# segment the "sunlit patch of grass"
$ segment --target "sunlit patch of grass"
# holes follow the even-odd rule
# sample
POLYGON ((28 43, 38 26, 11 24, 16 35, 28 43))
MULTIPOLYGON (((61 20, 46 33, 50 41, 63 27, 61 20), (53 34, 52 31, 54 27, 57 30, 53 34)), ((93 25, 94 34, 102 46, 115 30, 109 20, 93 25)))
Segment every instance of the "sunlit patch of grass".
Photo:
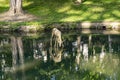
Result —
POLYGON ((0 6, 7 6, 8 8, 8 3, 10 3, 6 0, 0 0, 0 6))
POLYGON ((31 2, 28 2, 24 1, 23 3, 24 5, 22 6, 27 6, 33 4, 32 0, 31 2))
POLYGON ((8 10, 9 4, 10 3, 6 0, 0 0, 0 14, 8 10))
POLYGON ((89 5, 94 3, 91 1, 86 1, 82 4, 88 5, 89 3, 89 5))
POLYGON ((57 10, 57 12, 62 13, 60 12, 65 12, 69 10, 70 10, 70 6, 65 6, 67 7, 63 7, 57 10))
POLYGON ((93 12, 100 12, 104 11, 104 8, 100 7, 95 7, 90 10, 93 12))
POLYGON ((81 18, 78 19, 78 16, 71 16, 63 19, 61 19, 61 22, 74 22, 76 20, 81 20, 81 18))
POLYGON ((114 10, 113 9, 112 14, 118 17, 120 17, 120 11, 118 10, 114 10))
POLYGON ((107 18, 111 17, 110 14, 103 14, 102 17, 107 19, 107 18))
POLYGON ((87 19, 95 20, 98 20, 99 19, 99 15, 97 14, 92 14, 95 16, 91 16, 87 19))
POLYGON ((108 18, 108 19, 103 20, 105 21, 114 21, 116 19, 112 18, 108 18))

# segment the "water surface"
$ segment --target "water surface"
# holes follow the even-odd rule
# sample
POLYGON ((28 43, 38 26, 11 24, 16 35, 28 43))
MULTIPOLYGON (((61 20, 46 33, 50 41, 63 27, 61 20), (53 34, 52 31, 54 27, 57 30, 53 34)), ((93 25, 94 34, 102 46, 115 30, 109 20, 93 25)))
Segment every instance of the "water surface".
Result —
POLYGON ((71 31, 73 32, 62 32, 62 34, 63 46, 61 47, 56 46, 54 40, 50 42, 51 38, 51 33, 47 32, 38 33, 37 35, 31 34, 33 35, 16 35, 10 34, 4 35, 0 35, 0 80, 120 80, 120 70, 119 65, 120 67, 120 35, 118 34, 101 34, 97 33, 87 34, 83 34, 79 32, 75 31, 71 31))

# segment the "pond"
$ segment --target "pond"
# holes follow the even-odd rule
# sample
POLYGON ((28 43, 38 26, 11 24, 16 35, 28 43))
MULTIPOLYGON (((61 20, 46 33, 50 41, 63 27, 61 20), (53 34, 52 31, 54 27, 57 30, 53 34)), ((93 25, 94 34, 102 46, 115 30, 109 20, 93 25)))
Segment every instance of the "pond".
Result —
POLYGON ((62 38, 63 42, 62 47, 59 47, 55 45, 54 38, 52 42, 51 39, 51 33, 49 32, 44 32, 33 34, 6 34, 0 35, 0 80, 120 80, 120 67, 119 69, 120 63, 120 34, 108 34, 92 33, 93 34, 82 33, 78 31, 63 31, 62 34, 62 38))

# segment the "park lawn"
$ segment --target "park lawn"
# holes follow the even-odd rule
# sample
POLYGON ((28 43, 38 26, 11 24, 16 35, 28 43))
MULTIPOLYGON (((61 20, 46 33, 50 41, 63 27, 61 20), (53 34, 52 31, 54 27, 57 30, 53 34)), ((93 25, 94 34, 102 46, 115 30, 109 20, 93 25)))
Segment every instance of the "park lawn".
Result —
MULTIPOLYGON (((35 15, 38 19, 34 21, 24 22, 18 23, 14 23, 16 26, 16 24, 19 25, 25 24, 28 25, 28 24, 35 25, 44 24, 57 23, 74 22, 86 22, 84 21, 91 22, 108 21, 120 21, 120 0, 84 0, 81 5, 76 5, 74 4, 74 0, 23 0, 23 8, 25 12, 35 15)), ((8 10, 9 8, 8 0, 0 0, 0 13, 2 13, 8 10)), ((1 24, 5 24, 5 22, 0 22, 1 24)), ((10 24, 12 24, 11 21, 10 24)), ((7 22, 6 24, 8 24, 7 22)))

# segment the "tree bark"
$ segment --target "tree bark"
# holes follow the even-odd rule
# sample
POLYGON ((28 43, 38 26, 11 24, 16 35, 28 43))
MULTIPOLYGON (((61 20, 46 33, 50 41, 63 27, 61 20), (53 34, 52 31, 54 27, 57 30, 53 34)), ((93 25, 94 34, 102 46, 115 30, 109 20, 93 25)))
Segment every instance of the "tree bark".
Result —
POLYGON ((10 0, 10 4, 9 13, 13 15, 18 14, 23 14, 22 5, 22 0, 10 0))
POLYGON ((22 0, 16 0, 16 13, 18 14, 21 13, 19 14, 23 13, 22 6, 22 0))

